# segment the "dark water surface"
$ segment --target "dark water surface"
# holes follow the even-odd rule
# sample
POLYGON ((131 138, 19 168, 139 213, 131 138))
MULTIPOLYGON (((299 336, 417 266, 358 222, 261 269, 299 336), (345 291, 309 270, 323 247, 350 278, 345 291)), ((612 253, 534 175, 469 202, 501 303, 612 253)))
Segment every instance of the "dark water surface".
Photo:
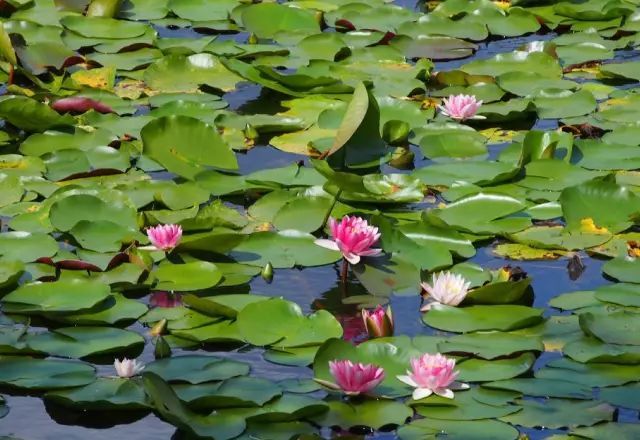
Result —
MULTIPOLYGON (((137 440, 178 438, 175 428, 152 415, 142 415, 125 412, 120 416, 105 418, 106 414, 75 413, 56 407, 46 407, 41 399, 27 396, 12 395, 6 390, 0 390, 6 397, 11 412, 0 421, 0 436, 12 436, 26 440, 106 440, 110 439, 137 440)), ((299 304, 305 312, 322 308, 328 309, 340 316, 354 313, 355 309, 341 304, 342 293, 338 285, 338 266, 303 269, 276 270, 273 284, 267 284, 259 277, 250 284, 251 292, 275 296, 282 296, 299 304)), ((602 261, 591 259, 583 255, 586 269, 577 280, 571 281, 566 266, 567 260, 552 261, 517 262, 532 278, 535 295, 534 306, 548 308, 548 301, 559 294, 570 291, 588 290, 610 283, 601 276, 602 261)), ((257 376, 279 380, 289 378, 311 378, 311 369, 279 366, 264 361, 260 350, 254 349, 248 352, 214 352, 220 356, 226 356, 251 363, 253 373, 257 376)), ((419 310, 420 300, 418 296, 405 297, 393 296, 391 302, 397 320, 396 325, 397 334, 416 335, 433 333, 422 324, 419 310)), ((306 158, 263 146, 238 155, 241 172, 246 173, 260 169, 280 167, 306 158)), ((244 113, 268 112, 273 103, 264 97, 259 86, 247 84, 224 97, 230 104, 231 109, 244 113)), ((498 53, 510 52, 527 41, 552 39, 554 34, 549 34, 496 40, 479 44, 480 48, 474 58, 487 58, 498 53)), ((515 263, 494 256, 488 246, 480 249, 470 261, 492 269, 515 263)), ((437 69, 451 69, 467 63, 468 59, 436 63, 437 69)), ((524 430, 532 438, 544 438, 560 431, 544 430, 524 430)), ((638 414, 632 411, 620 411, 618 419, 637 423, 638 414)), ((558 357, 557 353, 543 353, 534 367, 539 368, 547 362, 558 357)), ((145 363, 153 361, 153 346, 148 343, 140 359, 145 363)), ((620 51, 615 59, 638 58, 638 51, 620 51)), ((377 433, 365 438, 385 440, 396 438, 393 433, 377 433)), ((419 5, 413 0, 396 0, 396 4, 419 10, 419 5)), ((112 365, 102 365, 97 367, 99 375, 113 375, 112 365)), ((557 127, 557 121, 539 121, 535 126, 548 129, 557 127)), ((196 36, 190 29, 170 32, 171 36, 196 36)), ((350 294, 362 293, 358 285, 350 284, 350 294)), ((143 333, 147 330, 137 323, 133 328, 143 333)), ((328 429, 321 432, 327 439, 333 436, 328 429)), ((500 151, 493 149, 491 155, 496 155, 500 151)), ((416 167, 422 163, 417 159, 416 167)))

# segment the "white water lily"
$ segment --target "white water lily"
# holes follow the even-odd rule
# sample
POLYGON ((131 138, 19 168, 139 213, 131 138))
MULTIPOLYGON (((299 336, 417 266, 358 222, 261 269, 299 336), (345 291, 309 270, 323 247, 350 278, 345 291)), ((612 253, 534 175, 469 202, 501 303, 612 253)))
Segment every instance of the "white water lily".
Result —
POLYGON ((463 276, 447 271, 432 275, 432 285, 425 282, 421 283, 421 287, 427 292, 429 296, 428 303, 420 309, 427 312, 435 303, 451 306, 457 306, 466 298, 470 284, 463 276))
POLYGON ((114 367, 117 373, 120 378, 130 378, 138 374, 145 368, 144 364, 140 363, 134 359, 132 360, 125 358, 121 361, 116 358, 114 362, 114 367))

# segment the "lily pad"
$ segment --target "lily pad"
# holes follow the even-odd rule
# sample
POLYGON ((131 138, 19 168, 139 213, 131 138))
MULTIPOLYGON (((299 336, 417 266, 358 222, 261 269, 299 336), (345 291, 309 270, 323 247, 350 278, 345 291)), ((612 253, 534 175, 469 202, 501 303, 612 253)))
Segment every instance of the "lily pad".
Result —
POLYGON ((67 407, 76 407, 85 410, 103 411, 116 410, 144 410, 149 408, 144 390, 138 380, 124 379, 114 377, 112 378, 99 378, 94 382, 83 387, 75 388, 68 390, 64 390, 50 391, 45 395, 45 399, 67 407))
POLYGON ((183 116, 172 116, 155 119, 142 129, 141 134, 144 145, 144 152, 152 159, 164 166, 167 170, 187 178, 192 179, 199 173, 210 167, 231 170, 237 169, 237 161, 232 151, 224 142, 214 128, 197 119, 183 116))
POLYGON ((206 289, 217 285, 222 278, 222 273, 215 264, 205 261, 195 261, 179 265, 166 263, 159 266, 152 274, 159 280, 156 288, 161 290, 178 291, 185 291, 206 289))
POLYGON ((531 326, 541 322, 543 310, 534 308, 516 305, 501 305, 461 307, 438 305, 423 315, 423 321, 428 325, 441 330, 463 333, 486 330, 497 330, 508 331, 531 326))
POLYGON ((0 383, 7 386, 30 390, 46 390, 76 387, 86 385, 96 380, 94 367, 86 363, 75 361, 48 359, 37 359, 28 357, 2 356, 0 360, 0 383))
POLYGON ((237 317, 239 330, 243 337, 251 344, 261 346, 272 345, 278 347, 291 347, 318 344, 332 337, 341 337, 342 329, 337 320, 329 313, 325 311, 319 311, 305 318, 297 304, 281 299, 276 298, 269 300, 249 304, 240 311, 237 317))
POLYGON ((73 313, 86 311, 97 305, 108 298, 110 291, 109 286, 101 283, 79 280, 61 280, 47 283, 36 282, 23 285, 3 298, 5 312, 26 314, 33 313, 73 313))
POLYGON ((213 356, 189 355, 163 359, 154 361, 146 366, 145 371, 153 373, 168 382, 199 384, 214 381, 219 381, 228 379, 238 376, 243 376, 249 373, 250 367, 246 363, 213 356))

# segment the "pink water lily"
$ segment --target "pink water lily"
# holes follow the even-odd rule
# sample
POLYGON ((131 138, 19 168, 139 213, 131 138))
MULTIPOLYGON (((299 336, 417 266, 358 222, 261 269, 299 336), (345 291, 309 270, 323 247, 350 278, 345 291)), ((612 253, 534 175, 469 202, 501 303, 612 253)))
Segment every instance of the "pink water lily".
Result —
POLYGON ((320 246, 333 250, 340 251, 345 259, 352 264, 358 264, 362 256, 376 256, 381 254, 382 250, 373 247, 381 236, 377 227, 369 225, 365 219, 354 216, 345 216, 339 221, 333 218, 329 218, 329 223, 332 239, 317 239, 315 243, 320 246))
POLYGON ((455 359, 445 357, 439 353, 434 355, 427 353, 418 358, 411 359, 411 363, 412 371, 407 371, 407 375, 401 375, 396 377, 400 381, 415 388, 412 395, 414 400, 422 399, 434 394, 450 399, 454 397, 453 390, 469 389, 468 385, 454 381, 459 373, 454 370, 456 362, 455 359))
POLYGON ((366 393, 372 390, 384 380, 385 376, 383 368, 373 364, 354 363, 348 360, 335 360, 329 362, 329 368, 330 372, 335 379, 335 383, 322 380, 316 379, 317 382, 332 389, 339 390, 348 395, 356 395, 366 393))
POLYGON ((370 338, 374 338, 391 336, 393 335, 394 327, 393 317, 390 306, 385 310, 379 305, 375 310, 371 312, 364 309, 362 311, 362 318, 370 338))
POLYGON ((443 99, 443 105, 439 106, 442 114, 456 120, 477 119, 485 119, 485 116, 475 115, 482 104, 482 100, 476 100, 475 96, 460 94, 458 95, 452 95, 447 98, 443 99))
POLYGON ((114 363, 114 367, 117 373, 120 378, 130 378, 140 373, 145 367, 142 363, 140 363, 136 360, 130 360, 125 357, 122 361, 115 359, 114 363))
POLYGON ((165 225, 160 225, 153 227, 149 227, 146 231, 148 237, 154 247, 159 250, 170 251, 178 245, 182 236, 182 228, 180 225, 170 224, 165 225))

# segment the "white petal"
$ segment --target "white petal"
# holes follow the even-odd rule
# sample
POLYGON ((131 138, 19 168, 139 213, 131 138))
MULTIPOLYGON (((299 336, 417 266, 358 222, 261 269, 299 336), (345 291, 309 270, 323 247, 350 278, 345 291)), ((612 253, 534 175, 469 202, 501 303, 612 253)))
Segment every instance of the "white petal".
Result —
POLYGON ((316 239, 314 242, 315 244, 328 249, 336 251, 340 251, 339 250, 337 243, 332 240, 324 239, 316 239))
POLYGON ((138 250, 153 251, 161 251, 161 249, 157 248, 158 247, 151 245, 147 245, 149 246, 143 246, 137 247, 138 250))
POLYGON ((371 249, 361 252, 360 255, 363 256, 373 257, 381 255, 382 251, 382 249, 374 248, 372 249, 371 249))
POLYGON ((425 398, 431 395, 432 394, 432 390, 425 388, 419 388, 415 389, 411 397, 415 400, 420 400, 425 398))
POLYGON ((445 398, 452 399, 454 398, 454 394, 452 390, 448 388, 442 388, 434 390, 435 394, 445 398))
POLYGON ((319 384, 333 390, 340 390, 340 387, 336 384, 332 382, 323 380, 322 379, 314 378, 313 380, 319 384))
POLYGON ((420 312, 428 312, 434 304, 433 302, 429 302, 420 308, 420 312))
POLYGON ((343 254, 344 257, 350 264, 355 265, 359 263, 360 261, 360 257, 361 256, 350 253, 345 253, 347 254, 343 254))
POLYGON ((418 386, 416 382, 409 376, 405 375, 399 375, 395 377, 402 382, 412 387, 416 387, 418 386))

